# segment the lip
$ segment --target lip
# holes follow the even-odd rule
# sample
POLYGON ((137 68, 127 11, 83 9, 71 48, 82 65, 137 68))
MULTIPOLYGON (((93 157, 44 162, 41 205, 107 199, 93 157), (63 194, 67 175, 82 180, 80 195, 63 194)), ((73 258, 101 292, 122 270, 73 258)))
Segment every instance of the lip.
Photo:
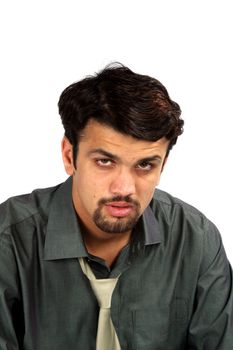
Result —
POLYGON ((134 206, 130 203, 123 201, 113 201, 115 202, 110 202, 105 205, 109 206, 122 207, 130 207, 134 206))
POLYGON ((132 211, 133 209, 133 205, 129 203, 125 202, 113 202, 106 204, 106 208, 109 214, 114 217, 125 217, 129 215, 132 211))

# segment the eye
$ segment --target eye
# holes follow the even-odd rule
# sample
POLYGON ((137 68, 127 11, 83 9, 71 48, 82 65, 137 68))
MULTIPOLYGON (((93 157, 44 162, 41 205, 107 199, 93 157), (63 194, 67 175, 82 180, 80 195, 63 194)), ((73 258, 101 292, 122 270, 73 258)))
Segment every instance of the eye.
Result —
POLYGON ((153 168, 153 164, 145 161, 146 162, 142 162, 137 165, 137 169, 144 171, 149 171, 153 168))
POLYGON ((96 162, 98 166, 103 167, 111 167, 113 165, 113 161, 109 159, 105 158, 101 159, 97 159, 96 162))

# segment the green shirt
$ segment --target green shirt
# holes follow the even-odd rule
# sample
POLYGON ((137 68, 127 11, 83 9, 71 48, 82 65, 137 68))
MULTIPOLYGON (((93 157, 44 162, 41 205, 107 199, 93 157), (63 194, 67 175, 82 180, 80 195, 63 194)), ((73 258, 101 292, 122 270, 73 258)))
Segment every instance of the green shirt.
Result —
POLYGON ((142 216, 135 230, 131 244, 124 248, 111 272, 102 260, 88 255, 83 243, 77 217, 73 207, 71 194, 72 181, 71 177, 63 184, 49 189, 37 190, 28 195, 11 198, 0 206, 0 350, 94 350, 95 346, 99 307, 91 287, 78 262, 78 257, 86 257, 98 279, 121 274, 112 296, 111 316, 122 350, 233 350, 233 303, 232 272, 224 250, 218 230, 205 216, 192 207, 162 191, 156 190, 153 200, 142 216))

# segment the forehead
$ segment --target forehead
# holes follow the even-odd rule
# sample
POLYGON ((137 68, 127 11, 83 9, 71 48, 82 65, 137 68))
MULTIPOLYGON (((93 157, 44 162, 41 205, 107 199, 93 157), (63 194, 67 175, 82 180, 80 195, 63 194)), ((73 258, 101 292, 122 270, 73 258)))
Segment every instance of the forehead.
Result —
POLYGON ((95 149, 100 148, 112 153, 118 156, 122 157, 135 156, 132 158, 143 158, 144 156, 148 156, 157 154, 161 156, 165 155, 169 144, 169 142, 166 138, 162 138, 156 142, 141 140, 135 138, 131 136, 126 135, 116 131, 112 128, 106 125, 101 124, 94 120, 91 120, 87 125, 80 135, 79 144, 79 151, 84 151, 90 152, 91 149, 95 149))

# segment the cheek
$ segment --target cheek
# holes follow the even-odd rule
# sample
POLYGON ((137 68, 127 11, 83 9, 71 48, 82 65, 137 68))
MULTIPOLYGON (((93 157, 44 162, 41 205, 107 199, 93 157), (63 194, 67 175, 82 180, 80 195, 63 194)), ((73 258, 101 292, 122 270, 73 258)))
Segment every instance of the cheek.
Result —
POLYGON ((159 185, 161 175, 162 169, 161 167, 156 173, 154 181, 154 190, 155 188, 155 187, 159 185))
POLYGON ((91 181, 90 185, 93 190, 93 193, 95 193, 97 197, 105 197, 106 195, 108 196, 110 192, 111 183, 112 179, 111 176, 98 176, 98 174, 96 174, 96 176, 91 179, 91 181))
POLYGON ((155 189, 154 187, 152 188, 146 192, 145 191, 144 200, 147 206, 149 204, 153 196, 155 189))
POLYGON ((151 181, 147 181, 142 184, 141 183, 140 190, 139 189, 138 194, 142 202, 145 202, 143 203, 148 204, 152 198, 157 184, 154 179, 151 181))
POLYGON ((92 203, 94 203, 98 202, 101 198, 105 196, 107 191, 107 187, 105 183, 102 182, 104 181, 98 181, 98 179, 93 179, 89 182, 89 186, 87 183, 83 185, 85 185, 88 189, 90 199, 94 202, 92 203))
POLYGON ((88 190, 86 191, 90 190, 90 192, 93 192, 93 190, 97 190, 98 189, 100 184, 96 178, 89 172, 84 173, 86 174, 79 174, 78 179, 78 185, 82 188, 88 190))

